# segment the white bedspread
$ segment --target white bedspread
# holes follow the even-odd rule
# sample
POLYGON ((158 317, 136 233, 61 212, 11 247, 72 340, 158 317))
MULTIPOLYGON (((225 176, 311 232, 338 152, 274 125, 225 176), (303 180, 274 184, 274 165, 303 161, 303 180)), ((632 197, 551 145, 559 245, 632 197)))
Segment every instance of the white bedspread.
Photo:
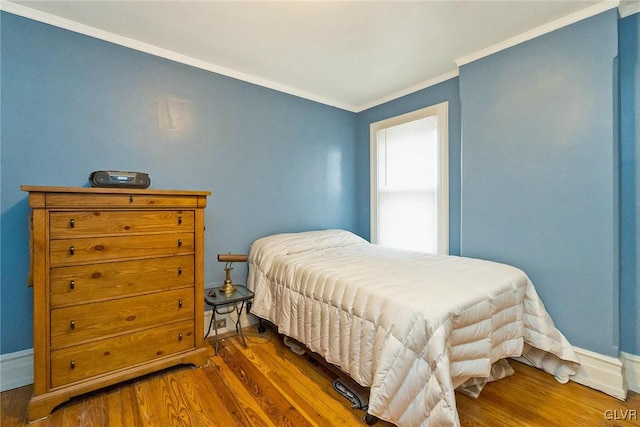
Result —
POLYGON ((489 377, 493 363, 506 357, 523 355, 564 383, 577 370, 577 359, 569 343, 554 325, 528 277, 519 269, 503 264, 476 259, 392 250, 371 244, 351 233, 340 230, 319 231, 274 235, 257 240, 252 244, 249 257, 249 286, 255 293, 253 313, 274 323, 280 332, 301 342, 346 372, 357 382, 371 388, 368 413, 401 426, 459 425, 454 389, 468 380, 489 377))

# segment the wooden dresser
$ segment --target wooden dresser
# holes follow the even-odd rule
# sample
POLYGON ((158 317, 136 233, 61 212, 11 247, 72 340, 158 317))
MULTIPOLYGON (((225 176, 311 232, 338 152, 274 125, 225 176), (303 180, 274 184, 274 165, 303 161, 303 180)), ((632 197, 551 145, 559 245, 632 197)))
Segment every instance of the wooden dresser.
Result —
POLYGON ((186 363, 198 366, 206 364, 207 352, 204 346, 204 210, 209 192, 159 190, 21 186, 22 191, 29 192, 29 204, 32 209, 31 226, 31 262, 30 283, 33 287, 34 309, 34 389, 28 411, 28 421, 45 417, 58 405, 74 396, 177 364, 186 363))

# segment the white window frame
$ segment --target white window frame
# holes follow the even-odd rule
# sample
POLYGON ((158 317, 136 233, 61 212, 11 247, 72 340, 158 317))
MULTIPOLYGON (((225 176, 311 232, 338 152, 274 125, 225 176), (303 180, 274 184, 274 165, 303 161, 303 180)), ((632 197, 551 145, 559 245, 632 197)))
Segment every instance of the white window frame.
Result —
POLYGON ((438 157, 439 172, 438 176, 437 207, 436 217, 438 237, 436 253, 441 254, 449 254, 449 216, 448 139, 448 101, 432 106, 370 124, 370 235, 372 243, 378 243, 378 235, 377 231, 378 223, 378 147, 377 135, 380 130, 407 123, 429 117, 437 116, 438 157))

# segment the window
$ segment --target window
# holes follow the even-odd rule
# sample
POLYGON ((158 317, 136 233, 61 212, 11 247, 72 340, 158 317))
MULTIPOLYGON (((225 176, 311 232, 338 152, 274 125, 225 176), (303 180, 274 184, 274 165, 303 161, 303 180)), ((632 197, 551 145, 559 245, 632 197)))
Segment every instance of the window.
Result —
POLYGON ((446 102, 407 114, 371 124, 371 238, 373 243, 403 249, 444 254, 448 253, 448 104, 446 102))

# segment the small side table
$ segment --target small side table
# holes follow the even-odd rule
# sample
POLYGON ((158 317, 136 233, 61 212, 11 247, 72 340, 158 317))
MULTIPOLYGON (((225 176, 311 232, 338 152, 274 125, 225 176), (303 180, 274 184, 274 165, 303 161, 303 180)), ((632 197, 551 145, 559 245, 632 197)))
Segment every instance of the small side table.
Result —
POLYGON ((220 291, 220 287, 205 289, 205 302, 213 308, 211 320, 205 338, 206 339, 210 332, 213 323, 215 336, 215 354, 218 355, 219 345, 218 330, 216 320, 216 314, 223 315, 228 314, 233 312, 237 312, 237 320, 235 326, 237 335, 241 337, 243 345, 246 347, 246 343, 242 329, 240 318, 246 302, 252 300, 254 296, 253 292, 244 286, 240 285, 235 285, 235 292, 228 294, 220 291), (226 309, 226 311, 218 311, 222 309, 226 309))

